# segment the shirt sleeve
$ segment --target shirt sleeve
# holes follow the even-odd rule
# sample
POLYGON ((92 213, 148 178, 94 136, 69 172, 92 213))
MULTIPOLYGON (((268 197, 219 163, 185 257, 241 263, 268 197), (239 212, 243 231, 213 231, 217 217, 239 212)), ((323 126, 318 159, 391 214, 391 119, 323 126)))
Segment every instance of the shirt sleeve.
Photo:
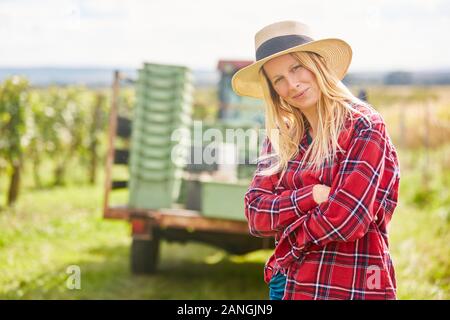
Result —
POLYGON ((354 241, 364 236, 368 230, 370 224, 374 218, 374 205, 378 188, 383 177, 384 166, 386 153, 386 141, 385 128, 383 122, 371 124, 366 121, 356 121, 354 132, 345 157, 340 166, 339 172, 332 184, 329 198, 293 223, 285 228, 275 251, 276 260, 282 266, 288 264, 289 257, 299 257, 311 244, 323 246, 332 241, 354 241))
MULTIPOLYGON (((286 190, 277 186, 278 184, 279 174, 275 174, 268 176, 262 176, 257 173, 268 165, 260 162, 257 166, 257 170, 255 174, 248 190, 245 195, 245 214, 248 221, 250 235, 251 234, 257 237, 272 237, 280 230, 289 225, 317 205, 313 198, 312 192, 313 184, 296 190, 286 190)), ((271 148, 270 142, 266 139, 263 145, 262 154, 270 152, 271 148)))

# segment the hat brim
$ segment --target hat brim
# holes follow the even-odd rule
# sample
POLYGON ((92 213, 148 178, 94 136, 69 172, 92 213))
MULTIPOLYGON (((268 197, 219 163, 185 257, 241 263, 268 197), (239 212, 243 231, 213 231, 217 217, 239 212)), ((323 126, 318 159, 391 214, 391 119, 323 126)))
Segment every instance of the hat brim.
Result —
POLYGON ((300 51, 309 51, 317 53, 324 58, 330 70, 332 70, 339 79, 342 80, 347 72, 352 59, 352 50, 349 44, 340 39, 328 38, 309 42, 305 44, 299 45, 276 53, 258 61, 248 66, 243 68, 236 72, 232 79, 232 87, 236 94, 260 99, 264 99, 263 93, 259 78, 259 71, 265 62, 276 57, 293 52, 300 51))

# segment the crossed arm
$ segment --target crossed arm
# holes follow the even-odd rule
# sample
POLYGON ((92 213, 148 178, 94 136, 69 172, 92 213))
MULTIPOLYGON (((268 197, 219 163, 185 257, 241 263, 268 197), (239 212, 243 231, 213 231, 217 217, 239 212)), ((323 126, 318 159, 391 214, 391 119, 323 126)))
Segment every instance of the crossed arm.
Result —
POLYGON ((278 194, 274 193, 276 176, 255 176, 251 186, 245 196, 245 213, 249 223, 250 233, 256 236, 263 237, 274 236, 279 230, 284 230, 278 246, 278 258, 280 262, 293 246, 300 251, 311 244, 324 245, 331 241, 352 241, 363 236, 367 231, 369 225, 373 218, 373 207, 377 190, 382 178, 386 148, 386 137, 383 123, 378 123, 371 125, 363 125, 355 131, 345 157, 330 189, 320 185, 310 185, 297 190, 285 190, 278 194))
POLYGON ((328 199, 330 187, 320 184, 310 185, 297 190, 284 190, 278 196, 275 192, 275 180, 279 178, 275 176, 255 177, 251 186, 245 196, 245 213, 249 223, 249 229, 251 234, 259 237, 270 237, 305 214, 314 207, 328 199))

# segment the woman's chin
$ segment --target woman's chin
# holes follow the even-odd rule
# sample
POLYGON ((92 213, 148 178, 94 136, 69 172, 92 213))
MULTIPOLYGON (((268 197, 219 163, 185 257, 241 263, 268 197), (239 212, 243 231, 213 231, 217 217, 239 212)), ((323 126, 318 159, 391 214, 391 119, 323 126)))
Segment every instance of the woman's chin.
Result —
POLYGON ((316 106, 317 102, 306 100, 305 101, 300 103, 295 101, 292 101, 290 104, 294 107, 302 111, 305 110, 309 109, 316 106))

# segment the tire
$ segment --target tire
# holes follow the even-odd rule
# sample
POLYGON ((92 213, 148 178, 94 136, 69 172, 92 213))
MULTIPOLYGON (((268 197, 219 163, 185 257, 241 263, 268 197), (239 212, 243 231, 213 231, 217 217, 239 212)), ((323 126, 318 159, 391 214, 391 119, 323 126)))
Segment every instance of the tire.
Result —
POLYGON ((132 240, 131 251, 131 267, 132 273, 137 274, 152 274, 156 272, 159 258, 159 246, 160 240, 158 236, 154 232, 153 239, 149 240, 135 239, 132 240))

